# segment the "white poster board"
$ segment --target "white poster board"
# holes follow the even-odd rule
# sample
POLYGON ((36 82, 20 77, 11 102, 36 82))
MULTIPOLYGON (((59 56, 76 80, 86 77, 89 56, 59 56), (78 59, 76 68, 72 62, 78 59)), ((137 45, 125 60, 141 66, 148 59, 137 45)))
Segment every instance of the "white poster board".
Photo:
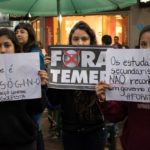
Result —
POLYGON ((21 100, 25 99, 29 99, 40 98, 41 96, 41 83, 40 78, 38 75, 38 71, 40 70, 39 57, 39 53, 20 53, 18 54, 1 54, 0 57, 0 102, 7 101, 21 100))
POLYGON ((106 98, 107 100, 111 100, 137 102, 150 102, 150 50, 144 49, 108 49, 107 53, 106 54, 106 82, 112 85, 112 90, 110 91, 106 91, 106 98))

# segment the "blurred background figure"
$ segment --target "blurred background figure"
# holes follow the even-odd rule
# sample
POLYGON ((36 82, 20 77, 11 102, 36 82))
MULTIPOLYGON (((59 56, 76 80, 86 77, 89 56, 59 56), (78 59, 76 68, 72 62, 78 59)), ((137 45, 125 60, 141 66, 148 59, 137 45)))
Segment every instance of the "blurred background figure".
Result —
POLYGON ((111 46, 112 42, 112 39, 110 35, 103 35, 102 38, 102 46, 111 46))
POLYGON ((116 48, 122 48, 122 46, 119 42, 119 37, 118 36, 114 36, 114 42, 113 47, 116 48))
POLYGON ((40 42, 42 41, 37 41, 38 48, 39 48, 44 56, 48 53, 47 52, 45 48, 44 48, 42 43, 40 42))

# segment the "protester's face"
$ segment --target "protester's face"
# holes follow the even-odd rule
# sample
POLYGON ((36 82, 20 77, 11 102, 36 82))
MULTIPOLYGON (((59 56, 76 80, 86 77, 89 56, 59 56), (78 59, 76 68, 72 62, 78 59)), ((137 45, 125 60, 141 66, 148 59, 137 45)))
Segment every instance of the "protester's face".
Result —
POLYGON ((16 36, 18 40, 18 42, 22 45, 26 44, 28 40, 28 34, 27 30, 26 30, 22 28, 21 29, 17 29, 16 32, 16 36))
POLYGON ((147 48, 145 49, 150 48, 150 32, 146 32, 142 34, 144 35, 141 36, 140 43, 140 48, 147 48))
POLYGON ((83 30, 78 29, 73 33, 71 41, 72 45, 90 45, 90 38, 88 34, 83 30))
POLYGON ((1 54, 8 53, 15 53, 15 48, 13 42, 6 36, 0 36, 0 52, 1 54))

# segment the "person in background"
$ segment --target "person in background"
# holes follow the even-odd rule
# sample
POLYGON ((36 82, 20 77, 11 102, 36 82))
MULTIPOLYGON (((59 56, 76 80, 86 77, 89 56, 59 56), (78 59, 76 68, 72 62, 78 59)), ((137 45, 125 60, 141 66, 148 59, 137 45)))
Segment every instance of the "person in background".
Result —
MULTIPOLYGON (((20 45, 22 49, 22 52, 39 52, 40 56, 39 55, 40 59, 40 68, 43 70, 45 70, 44 57, 44 56, 41 51, 41 50, 38 46, 36 41, 35 32, 31 24, 29 23, 24 23, 22 22, 18 24, 15 28, 15 30, 16 36, 20 45)), ((35 115, 35 120, 37 123, 38 128, 39 128, 38 132, 37 141, 37 150, 44 150, 44 144, 42 132, 41 125, 42 113, 39 113, 35 115)), ((46 95, 44 94, 46 91, 46 89, 43 89, 43 99, 44 97, 45 101, 43 101, 43 107, 46 107, 46 95)))
POLYGON ((18 24, 15 28, 15 30, 16 36, 21 47, 22 52, 40 52, 40 67, 41 69, 45 69, 44 60, 44 56, 41 52, 40 48, 38 46, 36 41, 35 32, 31 24, 29 23, 24 23, 22 22, 18 24))
MULTIPOLYGON (((106 143, 105 148, 107 147, 113 150, 115 150, 116 144, 116 139, 115 141, 116 133, 117 125, 105 119, 106 128, 107 134, 107 139, 106 143)), ((103 35, 102 38, 102 46, 107 47, 111 47, 112 41, 112 37, 109 35, 103 35)))
POLYGON ((112 42, 112 39, 110 35, 103 35, 102 38, 102 46, 111 46, 112 42))
MULTIPOLYGON (((12 100, 4 102, 0 102, 0 121, 1 119, 0 128, 0 150, 36 150, 36 143, 35 145, 36 139, 36 134, 37 128, 36 130, 36 125, 33 120, 33 116, 37 113, 43 112, 43 108, 41 104, 42 100, 42 98, 37 98, 39 99, 25 100, 19 100, 14 101, 12 100)), ((17 40, 14 32, 6 28, 1 28, 0 31, 0 54, 4 54, 21 53, 20 49, 21 49, 17 40)), ((41 78, 41 85, 46 85, 48 82, 48 75, 45 70, 41 70, 40 72, 39 70, 39 75, 41 78)))
POLYGON ((123 42, 122 45, 122 49, 129 49, 129 46, 123 42))
MULTIPOLYGON (((52 89, 48 88, 47 95, 50 101, 53 105, 57 104, 61 104, 62 114, 62 120, 63 140, 64 150, 103 150, 104 148, 105 142, 106 140, 105 127, 104 119, 102 114, 97 103, 97 97, 94 91, 69 90, 52 89)), ((86 22, 80 21, 71 29, 69 37, 69 45, 96 45, 97 43, 96 37, 94 32, 86 22)), ((48 63, 48 61, 45 62, 48 63)))
POLYGON ((114 42, 113 47, 116 48, 122 48, 122 46, 119 42, 119 37, 118 36, 114 36, 114 42))
MULTIPOLYGON (((121 138, 121 142, 122 144, 123 150, 149 150, 150 148, 149 140, 150 130, 150 103, 130 102, 126 102, 110 101, 106 102, 105 91, 107 89, 111 90, 111 86, 104 81, 100 81, 96 86, 96 92, 98 96, 101 103, 101 107, 106 118, 113 122, 118 122, 123 120, 126 118, 121 138)), ((150 25, 146 25, 140 33, 139 38, 139 42, 138 44, 140 48, 146 49, 150 50, 150 25)))

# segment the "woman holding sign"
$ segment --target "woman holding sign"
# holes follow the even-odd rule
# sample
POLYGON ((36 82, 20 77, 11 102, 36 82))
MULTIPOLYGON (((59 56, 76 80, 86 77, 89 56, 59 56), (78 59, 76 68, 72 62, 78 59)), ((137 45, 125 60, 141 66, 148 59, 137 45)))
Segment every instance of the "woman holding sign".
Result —
MULTIPOLYGON (((62 112, 62 121, 63 139, 64 149, 67 150, 103 150, 106 139, 105 129, 105 125, 103 116, 100 110, 99 109, 97 102, 97 97, 95 93, 95 91, 89 91, 71 90, 49 89, 48 90, 47 95, 49 99, 52 104, 61 104, 62 112)), ((72 45, 96 45, 96 37, 94 32, 89 26, 89 25, 84 22, 81 21, 76 24, 75 25, 72 29, 69 36, 69 44, 72 45)), ((48 62, 47 60, 46 63, 48 62)))
MULTIPOLYGON (((36 40, 35 32, 31 24, 30 23, 26 23, 22 22, 18 24, 15 28, 15 30, 16 36, 21 47, 23 52, 27 53, 28 52, 39 52, 40 56, 39 54, 40 60, 40 69, 44 70, 45 69, 44 60, 44 56, 37 43, 36 40)), ((39 113, 35 115, 35 120, 37 123, 38 128, 37 145, 37 150, 44 150, 44 142, 42 133, 41 126, 42 113, 39 113)), ((46 97, 45 97, 45 101, 43 101, 43 107, 46 107, 46 97)), ((44 88, 43 90, 43 96, 45 96, 44 91, 46 90, 44 88)))
MULTIPOLYGON (((122 146, 124 150, 150 150, 149 136, 150 134, 150 103, 129 102, 122 102, 112 101, 106 102, 105 91, 107 89, 111 90, 112 87, 104 81, 100 81, 97 85, 96 88, 96 92, 98 96, 101 103, 101 108, 103 109, 104 115, 107 119, 113 122, 118 122, 123 120, 126 118, 125 124, 124 125, 123 132, 121 138, 122 146)), ((139 39, 139 47, 142 48, 147 49, 145 48, 150 49, 150 25, 144 27, 140 34, 139 39)))
MULTIPOLYGON (((0 150, 36 150, 36 141, 37 129, 33 116, 37 113, 43 112, 43 108, 41 104, 43 100, 42 101, 42 97, 37 99, 19 100, 9 100, 4 102, 0 102, 0 121, 1 119, 0 128, 0 150)), ((4 28, 0 29, 0 54, 5 54, 20 53, 20 47, 18 43, 14 32, 8 29, 4 28)), ((42 70, 38 72, 41 79, 41 85, 46 85, 48 82, 48 76, 46 72, 47 71, 42 70)), ((2 93, 2 85, 1 83, 0 90, 1 95, 2 93)))

